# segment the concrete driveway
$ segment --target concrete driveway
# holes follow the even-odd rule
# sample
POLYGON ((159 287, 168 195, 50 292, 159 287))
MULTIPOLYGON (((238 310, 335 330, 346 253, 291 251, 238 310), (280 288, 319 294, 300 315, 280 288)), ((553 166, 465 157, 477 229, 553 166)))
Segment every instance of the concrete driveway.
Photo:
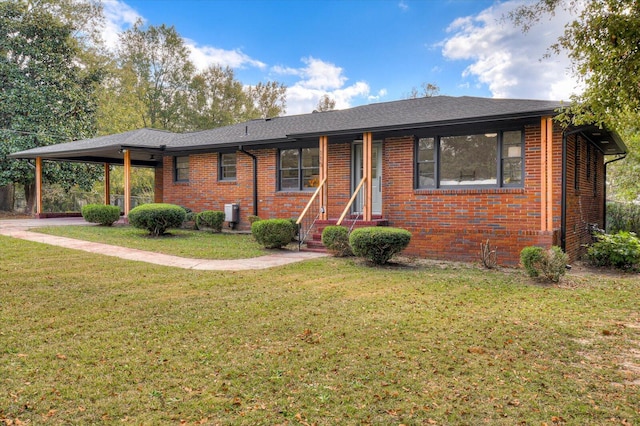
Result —
POLYGON ((131 260, 166 266, 198 270, 232 271, 257 270, 280 266, 305 260, 328 256, 323 253, 293 251, 287 250, 273 250, 272 254, 253 258, 230 260, 213 260, 188 258, 140 250, 49 235, 30 231, 31 228, 39 227, 69 225, 86 226, 96 226, 87 222, 82 218, 49 218, 45 219, 14 219, 0 220, 0 235, 46 244, 131 260))

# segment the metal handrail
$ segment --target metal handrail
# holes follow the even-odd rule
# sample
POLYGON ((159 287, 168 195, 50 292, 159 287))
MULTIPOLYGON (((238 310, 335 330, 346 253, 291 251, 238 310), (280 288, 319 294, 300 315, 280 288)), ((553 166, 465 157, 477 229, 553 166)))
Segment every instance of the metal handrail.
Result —
POLYGON ((301 223, 304 218, 304 217, 317 197, 325 183, 326 183, 327 178, 324 178, 321 182, 316 190, 303 210, 299 217, 296 221, 296 224, 301 224, 301 223))
POLYGON ((366 181, 366 177, 363 177, 346 206, 344 210, 337 223, 338 226, 342 224, 342 222, 348 213, 352 205, 355 200, 357 195, 362 188, 364 184, 366 181))
POLYGON ((310 199, 300 215, 296 221, 299 228, 298 245, 300 249, 303 244, 310 233, 319 217, 322 212, 322 205, 318 210, 318 211, 311 221, 310 225, 306 227, 303 224, 305 217, 319 194, 324 185, 326 184, 327 178, 324 178, 310 199))

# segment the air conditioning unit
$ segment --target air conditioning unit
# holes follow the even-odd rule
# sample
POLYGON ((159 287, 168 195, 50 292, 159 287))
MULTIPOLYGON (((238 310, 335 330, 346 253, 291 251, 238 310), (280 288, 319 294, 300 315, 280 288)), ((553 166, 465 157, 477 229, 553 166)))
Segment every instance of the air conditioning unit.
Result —
POLYGON ((225 221, 228 222, 230 228, 233 228, 239 221, 239 206, 236 202, 231 204, 224 204, 225 221))

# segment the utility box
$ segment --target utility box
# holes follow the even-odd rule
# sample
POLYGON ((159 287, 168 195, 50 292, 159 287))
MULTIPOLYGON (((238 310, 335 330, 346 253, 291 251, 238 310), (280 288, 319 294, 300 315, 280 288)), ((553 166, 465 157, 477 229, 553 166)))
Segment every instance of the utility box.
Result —
POLYGON ((231 204, 224 204, 225 221, 228 222, 230 227, 233 228, 239 221, 239 205, 235 203, 231 204))

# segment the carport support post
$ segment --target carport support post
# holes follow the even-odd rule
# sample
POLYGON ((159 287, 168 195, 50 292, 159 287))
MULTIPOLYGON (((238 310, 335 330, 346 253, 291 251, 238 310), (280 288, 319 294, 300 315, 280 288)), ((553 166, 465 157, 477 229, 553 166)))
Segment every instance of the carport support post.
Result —
POLYGON ((35 162, 35 185, 36 195, 35 199, 36 209, 36 217, 40 216, 42 212, 42 157, 36 157, 35 162))
POLYGON ((366 181, 364 187, 366 192, 364 197, 365 201, 364 205, 363 218, 366 221, 372 221, 372 196, 373 196, 371 175, 372 175, 372 132, 365 132, 363 135, 363 176, 366 181))
MULTIPOLYGON (((319 146, 320 168, 319 179, 322 183, 328 176, 328 136, 321 136, 319 140, 319 146)), ((321 191, 320 198, 320 204, 322 208, 321 213, 320 220, 327 220, 328 216, 328 185, 326 181, 321 191)))
POLYGON ((104 204, 109 206, 110 202, 110 164, 108 163, 104 163, 104 200, 105 198, 104 204))
POLYGON ((128 150, 124 150, 124 216, 127 218, 130 210, 130 199, 131 195, 130 186, 130 175, 131 163, 130 150, 126 149, 128 150))

